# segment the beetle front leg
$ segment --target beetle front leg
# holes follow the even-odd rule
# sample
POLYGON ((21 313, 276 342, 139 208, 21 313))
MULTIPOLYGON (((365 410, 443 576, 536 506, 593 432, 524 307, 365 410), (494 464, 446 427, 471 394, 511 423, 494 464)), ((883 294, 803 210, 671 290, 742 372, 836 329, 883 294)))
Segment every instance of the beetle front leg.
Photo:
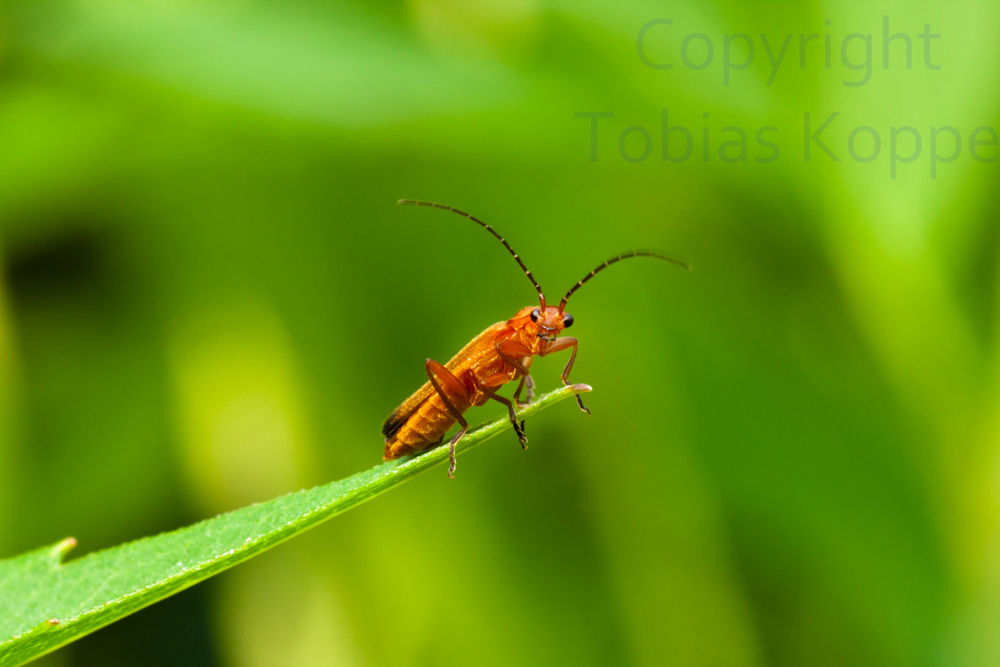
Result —
MULTIPOLYGON (((569 374, 573 366, 578 350, 578 340, 573 337, 558 337, 547 348, 545 355, 571 348, 572 350, 570 358, 561 375, 561 379, 564 385, 569 385, 569 374)), ((590 415, 590 410, 585 406, 580 395, 578 393, 576 396, 580 409, 590 415)))

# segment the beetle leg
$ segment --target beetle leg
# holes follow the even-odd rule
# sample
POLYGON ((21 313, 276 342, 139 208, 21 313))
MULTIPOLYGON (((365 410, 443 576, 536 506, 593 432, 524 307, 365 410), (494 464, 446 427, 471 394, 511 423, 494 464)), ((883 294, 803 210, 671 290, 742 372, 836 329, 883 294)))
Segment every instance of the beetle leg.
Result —
POLYGON ((527 439, 524 432, 524 422, 518 423, 513 403, 510 400, 498 395, 492 388, 477 383, 476 387, 490 398, 504 404, 508 409, 509 417, 523 450, 527 448, 527 439))
POLYGON ((531 403, 534 397, 534 383, 529 371, 533 358, 522 345, 515 343, 508 347, 501 342, 496 343, 495 348, 501 359, 507 364, 515 368, 521 376, 521 381, 513 394, 514 402, 518 408, 522 408, 531 403), (520 399, 520 394, 526 384, 528 392, 528 401, 523 403, 520 399))
MULTIPOLYGON (((535 386, 533 378, 530 374, 524 377, 526 382, 527 394, 527 403, 529 404, 534 401, 535 395, 535 386)), ((533 358, 529 358, 526 363, 526 367, 530 367, 533 358)))
POLYGON ((495 344, 495 348, 498 354, 503 361, 514 368, 524 376, 529 375, 530 359, 530 354, 528 350, 519 344, 509 345, 503 345, 503 341, 495 344), (528 359, 527 363, 522 363, 521 359, 528 359))
POLYGON ((522 402, 520 399, 520 394, 523 389, 525 385, 525 378, 528 376, 522 376, 520 381, 512 396, 512 397, 517 408, 522 408, 531 403, 530 401, 526 402, 522 402))
POLYGON ((438 383, 438 378, 468 403, 468 394, 464 385, 443 365, 431 359, 426 359, 425 368, 431 384, 450 412, 462 427, 449 442, 449 467, 448 472, 449 478, 453 478, 457 465, 455 450, 456 443, 465 435, 469 426, 467 422, 438 383))
POLYGON ((534 398, 533 379, 529 374, 525 376, 522 376, 518 386, 512 396, 516 406, 518 409, 522 409, 531 404, 534 398), (527 401, 520 401, 520 394, 525 387, 527 387, 527 401))
MULTIPOLYGON (((576 357, 578 349, 578 340, 573 337, 558 337, 550 344, 545 352, 545 355, 571 348, 572 352, 570 358, 561 375, 561 379, 564 385, 570 384, 568 378, 576 357)), ((578 393, 576 396, 580 409, 590 415, 590 410, 584 405, 581 397, 578 393)))
MULTIPOLYGON (((529 405, 533 402, 535 396, 534 389, 534 382, 533 377, 529 374, 521 375, 521 380, 513 395, 514 400, 517 408, 521 409, 529 405), (527 389, 527 400, 522 402, 520 398, 521 391, 526 387, 527 389)), ((525 368, 530 368, 533 357, 527 357, 524 362, 525 368)))

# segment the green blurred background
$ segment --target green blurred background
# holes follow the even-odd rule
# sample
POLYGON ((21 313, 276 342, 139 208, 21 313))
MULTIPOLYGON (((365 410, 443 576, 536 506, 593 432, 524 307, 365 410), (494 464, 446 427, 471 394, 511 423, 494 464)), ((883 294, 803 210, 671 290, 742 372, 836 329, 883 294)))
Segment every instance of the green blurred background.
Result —
MULTIPOLYGON (((454 482, 438 469, 267 554, 42 659, 49 666, 672 665, 687 666, 1000 665, 1000 331, 997 327, 1000 232, 996 212, 1000 164, 973 159, 969 135, 978 126, 1000 127, 1000 6, 995 3, 696 3, 413 0, 339 3, 85 1, 0 4, 0 558, 75 535, 84 554, 378 464, 381 420, 424 380, 423 359, 446 360, 482 328, 533 302, 533 292, 503 249, 480 229, 448 213, 395 207, 398 197, 436 200, 468 210, 500 228, 553 297, 614 251, 638 247, 661 248, 693 259, 693 274, 644 259, 614 267, 573 297, 580 352, 572 378, 594 385, 588 418, 567 401, 530 421, 526 453, 510 433, 461 460, 454 482), (930 128, 948 125, 961 132, 963 152, 930 178, 930 128), (891 127, 917 128, 923 152, 890 178, 891 127), (662 110, 696 141, 687 162, 662 160, 662 110), (756 57, 724 85, 724 33, 752 36, 756 57), (699 71, 681 63, 680 41, 694 32, 713 40, 714 62, 699 71), (849 132, 860 125, 879 132, 882 152, 869 164, 848 157, 849 132), (727 125, 747 130, 749 159, 728 164, 717 153, 727 125), (803 152, 805 112, 813 129, 840 111, 821 138, 842 161, 803 152), (912 39, 912 69, 904 68, 904 40, 892 42, 890 68, 883 69, 883 16, 912 39), (799 34, 831 34, 832 68, 822 66, 822 36, 808 44, 806 68, 799 68, 799 34), (865 61, 863 38, 841 47, 849 33, 873 34, 870 79, 844 64, 865 61), (760 34, 775 48, 793 35, 774 81, 760 34), (754 134, 766 125, 781 154, 770 163, 754 134), (580 112, 612 112, 597 122, 597 161, 591 161, 590 122, 580 112), (653 69, 641 63, 635 43, 642 26, 657 18, 643 45, 653 69), (923 24, 931 28, 934 71, 924 62, 923 24), (702 161, 702 128, 710 131, 710 160, 702 161)), ((563 357, 533 366, 542 391, 556 387, 563 357)), ((861 158, 874 150, 871 132, 854 137, 861 158)), ((692 63, 708 56, 699 37, 689 44, 692 63)), ((497 405, 472 413, 473 422, 503 414, 497 405)), ((732 63, 747 57, 745 42, 732 41, 732 63)), ((910 155, 913 135, 901 133, 897 154, 910 155)))

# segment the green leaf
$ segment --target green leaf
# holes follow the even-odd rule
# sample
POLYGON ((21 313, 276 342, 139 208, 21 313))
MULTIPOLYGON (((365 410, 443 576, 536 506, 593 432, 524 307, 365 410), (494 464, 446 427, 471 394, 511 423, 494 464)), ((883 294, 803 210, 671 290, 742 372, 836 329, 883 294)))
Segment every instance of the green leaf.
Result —
MULTIPOLYGON (((388 462, 348 478, 308 490, 304 490, 218 516, 191 526, 98 552, 63 565, 60 560, 77 542, 72 538, 0 563, 0 667, 20 665, 250 558, 314 526, 397 485, 424 470, 448 460, 447 447, 439 447, 417 456, 388 462)), ((461 454, 511 427, 506 416, 470 432, 456 447, 461 454)), ((590 386, 577 384, 544 395, 518 413, 525 418, 574 394, 590 391, 590 386)))

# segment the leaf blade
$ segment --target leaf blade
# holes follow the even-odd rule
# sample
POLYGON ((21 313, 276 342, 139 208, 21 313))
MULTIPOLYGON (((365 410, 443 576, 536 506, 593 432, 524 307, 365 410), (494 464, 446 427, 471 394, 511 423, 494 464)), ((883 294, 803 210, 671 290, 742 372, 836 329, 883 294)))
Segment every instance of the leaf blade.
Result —
MULTIPOLYGON (((422 471, 440 465, 448 458, 447 447, 440 447, 411 458, 387 462, 347 478, 249 506, 170 532, 142 539, 88 555, 64 565, 60 561, 77 542, 71 539, 2 561, 0 567, 0 667, 12 667, 31 660, 229 568, 398 485, 422 471)), ((464 453, 511 427, 506 416, 471 432, 458 445, 456 453, 464 453)), ((591 390, 587 385, 571 385, 546 394, 517 414, 526 418, 572 395, 591 390)))

